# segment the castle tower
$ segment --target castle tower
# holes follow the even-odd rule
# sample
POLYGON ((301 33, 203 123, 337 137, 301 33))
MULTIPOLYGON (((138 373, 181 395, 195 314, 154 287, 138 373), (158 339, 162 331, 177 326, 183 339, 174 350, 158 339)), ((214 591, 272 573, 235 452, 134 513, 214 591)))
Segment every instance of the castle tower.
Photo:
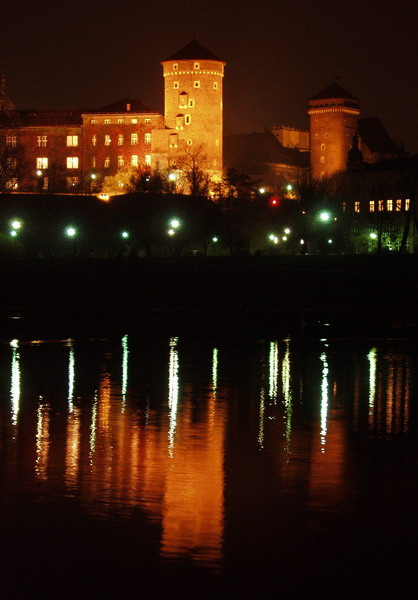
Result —
POLYGON ((213 180, 219 180, 222 175, 223 105, 223 79, 225 62, 218 58, 194 39, 192 42, 162 62, 163 68, 165 99, 165 114, 166 126, 174 131, 170 136, 169 150, 172 158, 186 148, 191 153, 198 153, 203 168, 208 171, 213 180))
POLYGON ((310 139, 311 173, 312 179, 320 179, 328 176, 338 171, 345 171, 347 167, 347 160, 348 152, 352 146, 353 136, 357 134, 358 124, 358 117, 360 113, 359 100, 345 90, 335 82, 308 100, 308 113, 310 117, 310 139))

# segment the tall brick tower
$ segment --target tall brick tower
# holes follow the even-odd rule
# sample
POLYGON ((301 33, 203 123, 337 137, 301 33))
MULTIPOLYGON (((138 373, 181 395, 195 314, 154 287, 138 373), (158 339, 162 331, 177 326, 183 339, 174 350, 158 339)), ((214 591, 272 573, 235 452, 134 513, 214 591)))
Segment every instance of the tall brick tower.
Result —
POLYGON ((223 106, 223 82, 224 68, 226 63, 217 57, 195 40, 162 62, 163 68, 165 99, 165 114, 166 126, 172 129, 174 133, 170 143, 172 156, 186 146, 192 153, 200 149, 200 155, 204 157, 203 162, 203 168, 208 171, 214 180, 219 180, 222 174, 223 106))
POLYGON ((308 113, 310 117, 310 140, 311 174, 312 179, 320 179, 347 168, 347 156, 352 144, 353 136, 357 134, 358 124, 358 117, 360 113, 359 100, 345 90, 335 82, 308 100, 308 113))

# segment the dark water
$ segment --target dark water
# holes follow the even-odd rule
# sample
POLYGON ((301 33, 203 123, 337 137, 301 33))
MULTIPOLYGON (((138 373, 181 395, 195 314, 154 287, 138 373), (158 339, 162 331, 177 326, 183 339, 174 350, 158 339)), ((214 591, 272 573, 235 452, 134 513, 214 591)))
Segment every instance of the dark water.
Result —
POLYGON ((228 337, 205 338, 127 335, 110 339, 4 340, 0 346, 0 545, 0 595, 4 599, 131 598, 155 599, 335 597, 339 598, 416 597, 408 587, 416 578, 418 489, 417 344, 415 340, 351 339, 228 337))

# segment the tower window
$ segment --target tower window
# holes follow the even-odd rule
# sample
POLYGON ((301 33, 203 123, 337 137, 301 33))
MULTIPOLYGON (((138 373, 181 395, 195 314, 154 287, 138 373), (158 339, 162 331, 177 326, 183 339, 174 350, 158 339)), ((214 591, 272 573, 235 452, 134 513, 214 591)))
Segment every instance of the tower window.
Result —
POLYGON ((188 139, 187 141, 187 145, 191 146, 193 144, 193 140, 192 139, 188 139))
POLYGON ((193 84, 194 88, 200 88, 200 81, 197 80, 193 82, 195 83, 193 84))
POLYGON ((173 83, 173 87, 174 89, 178 89, 179 87, 179 83, 178 81, 174 81, 173 83))
POLYGON ((323 163, 325 162, 325 157, 323 156, 320 157, 320 162, 323 163))
POLYGON ((214 89, 218 89, 218 82, 216 81, 214 82, 213 83, 213 87, 214 89))
POLYGON ((321 150, 324 151, 325 149, 325 144, 323 144, 325 143, 321 144, 321 150))
POLYGON ((192 108, 195 106, 195 102, 194 99, 189 99, 189 104, 188 104, 190 108, 192 108))
POLYGON ((200 69, 200 64, 199 62, 195 62, 194 65, 194 69, 200 69))
POLYGON ((178 63, 173 63, 173 70, 178 70, 178 63))
POLYGON ((191 119, 190 115, 185 115, 185 124, 188 125, 191 123, 191 119))

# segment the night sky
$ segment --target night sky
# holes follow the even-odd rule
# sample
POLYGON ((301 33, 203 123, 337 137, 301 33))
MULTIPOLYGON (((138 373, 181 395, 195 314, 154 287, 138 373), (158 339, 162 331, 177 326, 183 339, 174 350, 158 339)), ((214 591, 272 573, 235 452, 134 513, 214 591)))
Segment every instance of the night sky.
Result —
POLYGON ((379 116, 394 139, 406 145, 407 149, 418 152, 418 37, 417 33, 418 3, 414 0, 384 3, 380 0, 346 0, 342 3, 329 0, 286 0, 271 2, 240 0, 214 0, 207 2, 186 0, 155 3, 129 0, 114 3, 107 0, 44 0, 36 3, 25 0, 13 0, 1 14, 0 69, 7 75, 7 90, 17 108, 98 107, 127 96, 139 98, 153 110, 163 112, 163 82, 160 62, 195 38, 227 63, 225 79, 225 134, 258 131, 274 125, 307 127, 306 100, 331 82, 336 76, 341 85, 360 99, 362 117, 379 116))

